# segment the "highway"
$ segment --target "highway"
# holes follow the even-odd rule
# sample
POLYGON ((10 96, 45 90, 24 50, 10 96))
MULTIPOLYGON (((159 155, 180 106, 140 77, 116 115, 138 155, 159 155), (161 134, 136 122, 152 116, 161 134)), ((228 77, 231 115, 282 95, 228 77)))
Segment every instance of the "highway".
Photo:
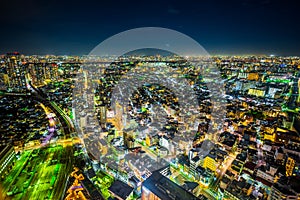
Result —
MULTIPOLYGON (((58 145, 61 145, 67 148, 65 160, 61 170, 59 170, 59 172, 57 176, 57 180, 55 183, 54 188, 58 188, 55 193, 56 194, 52 194, 55 199, 63 199, 66 186, 66 181, 72 169, 73 158, 72 151, 72 147, 74 143, 81 143, 81 141, 78 137, 72 139, 71 134, 75 132, 74 124, 67 114, 54 102, 52 102, 47 99, 47 95, 42 92, 42 91, 35 87, 30 83, 29 84, 31 92, 31 96, 34 97, 42 103, 47 109, 49 108, 56 116, 59 120, 59 121, 62 125, 64 136, 63 140, 62 138, 61 138, 54 142, 58 145)), ((34 145, 36 146, 28 147, 28 149, 35 149, 40 148, 43 146, 41 145, 34 145)))
POLYGON ((63 127, 64 133, 66 138, 70 138, 72 132, 73 133, 75 130, 74 125, 72 121, 62 109, 54 102, 52 102, 47 99, 47 95, 37 88, 36 88, 30 83, 29 83, 32 93, 30 94, 35 97, 42 103, 46 106, 50 108, 55 114, 58 118, 63 127))

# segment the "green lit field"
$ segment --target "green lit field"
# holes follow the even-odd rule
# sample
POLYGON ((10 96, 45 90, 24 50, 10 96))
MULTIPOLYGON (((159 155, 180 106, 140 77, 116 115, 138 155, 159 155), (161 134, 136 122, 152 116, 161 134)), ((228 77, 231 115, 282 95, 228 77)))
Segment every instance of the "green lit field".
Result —
POLYGON ((16 162, 13 168, 2 183, 2 189, 0 199, 10 199, 15 200, 28 199, 33 200, 48 199, 52 199, 56 200, 61 198, 65 185, 67 175, 70 171, 72 167, 72 157, 71 153, 72 153, 71 147, 67 148, 63 148, 62 146, 56 146, 54 147, 50 147, 27 151, 23 152, 20 157, 16 162))
POLYGON ((95 177, 95 185, 100 189, 102 194, 105 199, 108 199, 110 197, 110 193, 109 193, 108 189, 112 184, 114 182, 114 178, 107 174, 101 171, 100 170, 97 174, 97 177, 95 177))

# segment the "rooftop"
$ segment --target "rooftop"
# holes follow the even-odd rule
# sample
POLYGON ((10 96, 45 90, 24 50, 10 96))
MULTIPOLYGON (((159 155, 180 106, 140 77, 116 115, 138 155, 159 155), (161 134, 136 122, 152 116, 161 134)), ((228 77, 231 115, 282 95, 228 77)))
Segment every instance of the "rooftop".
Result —
POLYGON ((179 186, 167 178, 165 177, 157 171, 155 171, 147 180, 143 182, 143 187, 145 187, 161 199, 166 200, 195 200, 199 199, 189 192, 183 188, 179 186))
POLYGON ((126 184, 118 180, 117 180, 109 187, 109 191, 110 191, 116 195, 122 198, 123 199, 127 199, 127 198, 133 190, 133 188, 126 184))

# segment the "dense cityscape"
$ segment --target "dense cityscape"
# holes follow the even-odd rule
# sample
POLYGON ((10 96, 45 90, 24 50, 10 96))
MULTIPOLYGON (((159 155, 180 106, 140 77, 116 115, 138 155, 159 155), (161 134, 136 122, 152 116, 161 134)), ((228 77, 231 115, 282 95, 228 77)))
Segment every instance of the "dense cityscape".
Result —
POLYGON ((300 199, 300 57, 262 56, 213 56, 208 59, 195 56, 182 57, 175 55, 125 55, 114 59, 106 57, 88 56, 23 55, 17 52, 0 55, 0 158, 0 199, 51 199, 55 200, 62 199, 70 200, 77 199, 143 199, 181 200, 190 199, 220 199, 237 200, 258 199, 263 200, 300 199), (196 98, 197 108, 190 99, 190 92, 182 98, 186 100, 183 106, 175 90, 180 87, 177 82, 150 82, 145 72, 158 72, 168 68, 175 74, 172 80, 185 80, 196 98), (125 90, 136 84, 135 80, 142 84, 128 96, 114 97, 115 89, 121 87, 125 90), (212 85, 220 85, 223 89, 216 100, 221 104, 215 104, 212 97, 216 94, 212 85), (126 77, 127 84, 120 84, 125 76, 137 68, 141 69, 141 73, 126 77), (206 66, 213 65, 218 71, 219 80, 206 74, 215 73, 206 66), (86 65, 91 65, 94 71, 87 71, 86 65), (216 118, 223 118, 220 123, 216 118))

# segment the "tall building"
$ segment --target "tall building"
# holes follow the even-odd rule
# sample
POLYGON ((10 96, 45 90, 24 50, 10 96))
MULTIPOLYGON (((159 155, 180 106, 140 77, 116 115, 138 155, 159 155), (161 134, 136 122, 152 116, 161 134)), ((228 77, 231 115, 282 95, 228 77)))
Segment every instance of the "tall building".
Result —
POLYGON ((57 80, 58 76, 58 67, 56 63, 44 63, 43 67, 44 73, 44 78, 47 80, 53 81, 57 80))
POLYGON ((29 74, 30 79, 33 85, 40 86, 45 84, 45 81, 53 81, 57 80, 58 76, 58 68, 56 64, 48 63, 44 63, 39 62, 35 63, 30 63, 27 65, 27 69, 29 74))
POLYGON ((6 69, 9 79, 8 83, 9 87, 9 91, 10 90, 18 92, 21 92, 26 90, 26 66, 22 64, 22 62, 20 54, 17 52, 13 52, 15 53, 7 53, 6 57, 5 57, 7 65, 7 69, 6 69))

